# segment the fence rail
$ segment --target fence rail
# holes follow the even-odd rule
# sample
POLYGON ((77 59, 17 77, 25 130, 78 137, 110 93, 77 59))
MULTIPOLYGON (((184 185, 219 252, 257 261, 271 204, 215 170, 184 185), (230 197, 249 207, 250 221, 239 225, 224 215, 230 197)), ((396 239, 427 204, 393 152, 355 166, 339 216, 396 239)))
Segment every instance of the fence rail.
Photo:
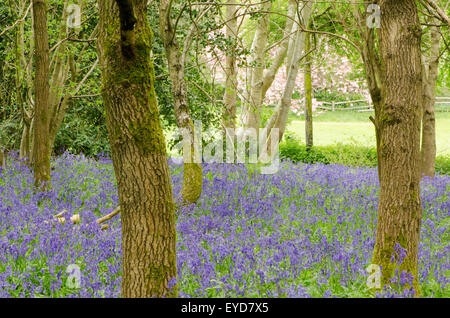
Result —
MULTIPOLYGON (((362 112, 373 111, 374 109, 372 105, 366 100, 352 100, 354 101, 330 102, 322 102, 321 101, 322 105, 316 107, 316 108, 329 111, 340 111, 345 110, 362 112), (352 107, 354 103, 365 103, 369 103, 369 104, 365 105, 352 107), (351 104, 351 107, 335 107, 339 105, 344 105, 347 104, 351 104), (322 106, 324 105, 331 105, 329 106, 322 106)), ((441 112, 445 112, 450 111, 450 97, 436 97, 435 111, 441 112), (444 107, 436 107, 442 105, 444 107)))

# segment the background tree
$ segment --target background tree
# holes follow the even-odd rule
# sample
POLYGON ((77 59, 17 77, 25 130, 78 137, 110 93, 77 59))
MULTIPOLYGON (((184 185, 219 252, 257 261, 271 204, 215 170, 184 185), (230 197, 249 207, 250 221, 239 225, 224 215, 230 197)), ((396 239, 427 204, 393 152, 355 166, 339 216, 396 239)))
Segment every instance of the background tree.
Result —
POLYGON ((4 168, 6 164, 6 158, 3 150, 1 144, 0 145, 0 168, 4 168))
MULTIPOLYGON (((172 0, 160 0, 160 33, 164 44, 166 56, 168 63, 169 73, 172 85, 172 91, 174 103, 174 112, 178 128, 183 132, 184 141, 188 144, 184 149, 183 179, 182 196, 184 202, 191 203, 196 203, 201 194, 203 181, 202 168, 200 163, 201 157, 199 150, 196 134, 193 122, 191 118, 185 79, 185 71, 186 56, 192 41, 192 35, 195 25, 192 26, 184 41, 183 54, 180 53, 180 46, 176 34, 176 26, 173 25, 171 16, 172 0)), ((199 15, 201 16, 207 12, 205 11, 199 15)))
POLYGON ((101 68, 103 101, 105 106, 112 156, 117 182, 121 212, 123 263, 121 297, 169 297, 177 295, 177 288, 170 285, 176 277, 176 239, 174 206, 164 138, 162 132, 154 87, 154 70, 151 60, 152 34, 147 19, 147 0, 108 0, 99 2, 99 25, 98 50, 101 68))
POLYGON ((36 67, 34 84, 35 98, 35 124, 33 136, 32 153, 32 159, 35 185, 37 188, 50 183, 50 154, 49 131, 49 96, 50 92, 49 79, 49 53, 47 23, 47 6, 45 0, 33 0, 33 24, 35 47, 35 63, 36 67))
POLYGON ((227 0, 225 20, 226 18, 226 31, 225 35, 229 45, 228 49, 226 51, 226 56, 224 73, 226 78, 225 89, 223 100, 224 105, 223 116, 223 124, 224 128, 235 128, 236 122, 237 98, 237 63, 236 48, 238 45, 237 41, 238 33, 238 23, 237 16, 238 6, 234 5, 237 0, 227 0))
POLYGON ((440 54, 440 41, 441 37, 437 26, 439 22, 436 18, 432 18, 430 22, 435 25, 430 25, 430 47, 428 55, 429 56, 423 55, 423 61, 424 65, 423 76, 424 91, 423 102, 422 133, 421 156, 421 173, 427 176, 434 176, 435 172, 436 154, 436 134, 435 119, 436 87, 440 54))
POLYGON ((312 148, 313 144, 313 138, 312 115, 312 90, 311 69, 312 59, 309 53, 311 45, 310 44, 311 38, 311 34, 307 33, 305 40, 305 51, 306 53, 304 69, 305 93, 305 142, 308 149, 312 148))

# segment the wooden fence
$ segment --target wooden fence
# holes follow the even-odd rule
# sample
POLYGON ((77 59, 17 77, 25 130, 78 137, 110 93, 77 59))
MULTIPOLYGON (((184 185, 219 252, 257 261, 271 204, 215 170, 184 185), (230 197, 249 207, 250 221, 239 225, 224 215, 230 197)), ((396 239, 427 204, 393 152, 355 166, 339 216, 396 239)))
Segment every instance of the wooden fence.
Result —
MULTIPOLYGON (((369 101, 365 100, 352 100, 354 101, 332 102, 322 102, 322 105, 316 107, 316 108, 329 111, 355 111, 362 112, 373 111, 373 105, 371 105, 369 101), (350 107, 341 107, 346 104, 350 104, 350 107), (363 103, 363 105, 352 106, 355 104, 360 104, 363 103), (328 106, 322 106, 324 105, 330 105, 328 106)), ((436 97, 435 111, 440 111, 445 112, 450 111, 450 97, 436 97)))

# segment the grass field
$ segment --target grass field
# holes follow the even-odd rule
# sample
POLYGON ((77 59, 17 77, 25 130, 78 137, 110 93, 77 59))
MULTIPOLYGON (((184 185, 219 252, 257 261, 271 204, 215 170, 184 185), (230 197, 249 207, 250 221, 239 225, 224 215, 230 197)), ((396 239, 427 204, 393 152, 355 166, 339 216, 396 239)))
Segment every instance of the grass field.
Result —
MULTIPOLYGON (((373 112, 361 112, 363 113, 343 111, 341 112, 326 112, 313 117, 313 131, 314 145, 329 145, 339 143, 355 143, 361 145, 375 147, 376 143, 374 127, 369 118, 370 115, 374 116, 373 112)), ((450 113, 442 113, 436 113, 437 155, 445 155, 450 156, 450 113)), ((290 115, 287 130, 293 133, 303 141, 305 138, 304 118, 302 116, 290 115)))

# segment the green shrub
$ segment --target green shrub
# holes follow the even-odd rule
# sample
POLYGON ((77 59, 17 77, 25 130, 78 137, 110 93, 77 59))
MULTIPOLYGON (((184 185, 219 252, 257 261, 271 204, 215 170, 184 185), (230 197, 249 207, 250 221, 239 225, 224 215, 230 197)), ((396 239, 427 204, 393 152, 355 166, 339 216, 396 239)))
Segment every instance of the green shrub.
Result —
MULTIPOLYGON (((307 148, 305 144, 291 135, 287 135, 285 139, 280 145, 280 158, 294 162, 301 162, 310 164, 314 163, 331 164, 339 164, 349 166, 354 166, 377 167, 377 153, 375 147, 367 147, 354 144, 339 144, 324 146, 316 146, 309 150, 307 148)), ((447 156, 438 156, 436 159, 436 173, 450 175, 450 158, 447 156)))
POLYGON ((322 151, 315 147, 308 150, 305 144, 300 144, 293 140, 288 140, 280 145, 280 159, 288 159, 294 162, 315 163, 321 163, 328 164, 330 163, 322 151))
POLYGON ((450 157, 448 156, 437 156, 436 159, 436 172, 440 174, 450 175, 450 157))

